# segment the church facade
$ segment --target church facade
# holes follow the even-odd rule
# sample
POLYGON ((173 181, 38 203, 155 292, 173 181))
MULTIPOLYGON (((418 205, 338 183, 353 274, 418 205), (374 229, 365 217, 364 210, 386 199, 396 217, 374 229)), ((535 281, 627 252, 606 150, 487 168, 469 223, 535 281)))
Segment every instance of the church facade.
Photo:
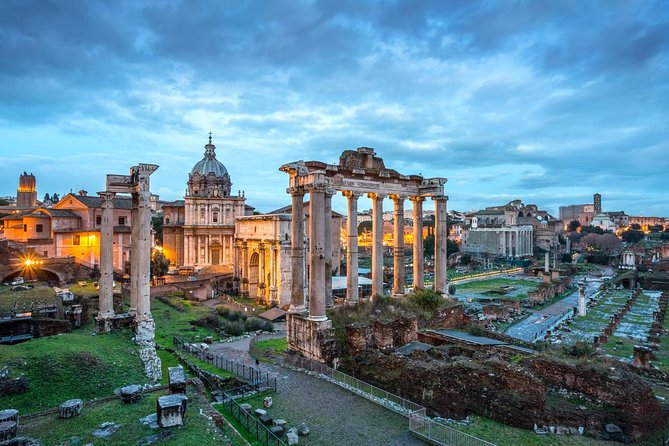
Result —
POLYGON ((210 136, 205 148, 204 156, 192 169, 188 177, 186 196, 182 199, 163 206, 163 252, 173 265, 199 267, 203 266, 220 265, 227 267, 232 271, 234 264, 234 246, 235 220, 239 217, 253 214, 253 208, 246 204, 243 195, 231 196, 231 178, 224 165, 216 159, 215 147, 210 136))

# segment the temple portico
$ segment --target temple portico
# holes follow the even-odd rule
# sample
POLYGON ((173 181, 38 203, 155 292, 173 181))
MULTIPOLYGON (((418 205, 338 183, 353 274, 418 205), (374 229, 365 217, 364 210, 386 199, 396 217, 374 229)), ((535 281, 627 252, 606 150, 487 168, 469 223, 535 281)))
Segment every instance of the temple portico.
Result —
POLYGON ((422 205, 425 198, 431 197, 435 204, 436 223, 435 252, 435 292, 447 293, 447 219, 447 198, 444 194, 445 178, 426 179, 418 175, 405 176, 385 167, 382 158, 376 157, 373 149, 363 147, 355 151, 349 150, 342 153, 338 165, 330 165, 316 161, 300 161, 283 165, 280 170, 289 174, 289 187, 287 191, 292 197, 292 259, 292 277, 291 302, 288 321, 288 340, 291 348, 315 359, 328 360, 327 347, 319 341, 332 328, 324 310, 331 305, 331 266, 326 263, 331 257, 331 198, 336 192, 341 192, 348 201, 347 238, 347 302, 355 303, 359 301, 358 282, 358 257, 357 218, 358 198, 366 194, 372 201, 372 296, 384 296, 383 271, 383 200, 388 197, 394 202, 394 280, 392 288, 393 295, 400 296, 405 293, 404 236, 404 201, 409 198, 414 204, 414 288, 422 288, 424 266, 422 228, 422 205), (304 196, 309 193, 309 244, 308 267, 309 296, 308 313, 304 305, 303 227, 304 215, 304 196))

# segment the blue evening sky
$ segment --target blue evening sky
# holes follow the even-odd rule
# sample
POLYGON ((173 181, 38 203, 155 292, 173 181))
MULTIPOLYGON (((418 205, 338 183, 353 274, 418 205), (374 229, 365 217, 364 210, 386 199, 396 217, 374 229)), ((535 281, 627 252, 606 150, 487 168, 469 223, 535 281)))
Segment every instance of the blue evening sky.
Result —
MULTIPOLYGON (((372 146, 390 167, 404 173, 448 177, 449 209, 470 210, 519 199, 556 213, 559 205, 591 202, 593 192, 602 193, 604 210, 624 210, 633 215, 669 215, 668 191, 669 149, 669 4, 665 1, 358 1, 150 1, 4 0, 0 2, 0 196, 15 194, 20 171, 36 174, 39 194, 85 189, 92 193, 103 189, 105 173, 126 173, 129 166, 142 161, 161 165, 152 178, 152 190, 166 200, 182 198, 189 169, 201 158, 208 131, 213 131, 218 157, 230 171, 234 191, 244 189, 249 203, 264 212, 288 204, 287 176, 277 170, 281 164, 299 159, 335 162, 343 149, 372 146)), ((339 198, 334 207, 343 211, 344 200, 339 198)))

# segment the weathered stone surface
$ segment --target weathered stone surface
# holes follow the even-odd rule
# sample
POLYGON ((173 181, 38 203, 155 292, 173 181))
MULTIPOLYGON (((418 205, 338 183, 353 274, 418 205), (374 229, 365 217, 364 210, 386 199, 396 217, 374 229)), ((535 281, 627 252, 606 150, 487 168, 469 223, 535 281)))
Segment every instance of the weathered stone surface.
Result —
POLYGON ((287 423, 286 420, 282 419, 275 419, 274 422, 275 425, 278 426, 284 427, 287 423))
POLYGON ((258 417, 267 415, 267 411, 263 409, 255 409, 255 413, 258 417))
POLYGON ((0 423, 0 441, 10 440, 16 437, 17 433, 18 426, 16 421, 5 421, 0 423))
POLYGON ((69 418, 78 415, 81 411, 83 407, 83 401, 79 399, 72 399, 65 402, 59 406, 59 414, 60 418, 69 418))
POLYGON ((282 436, 284 432, 284 428, 280 426, 272 426, 270 429, 271 432, 278 437, 280 437, 282 436))
POLYGON ((168 368, 169 387, 170 393, 176 394, 177 393, 184 393, 186 389, 186 384, 187 380, 185 372, 182 366, 178 365, 179 366, 168 368))
POLYGON ((157 415, 156 413, 152 413, 148 415, 139 419, 140 424, 148 426, 152 429, 155 429, 159 427, 157 420, 157 415))
POLYGON ((262 415, 258 417, 258 419, 259 421, 266 426, 270 426, 273 425, 273 419, 268 415, 262 415))
POLYGON ((270 396, 263 398, 263 407, 268 408, 270 408, 272 405, 273 401, 271 396, 270 396))
POLYGON ((97 438, 108 438, 122 427, 122 425, 111 422, 103 422, 99 427, 99 428, 93 431, 91 435, 97 438))
POLYGON ((0 422, 13 421, 18 423, 18 414, 19 414, 18 410, 14 409, 6 409, 1 411, 0 412, 0 422))
POLYGON ((133 403, 138 401, 142 398, 143 394, 143 390, 141 386, 134 384, 121 388, 121 398, 124 403, 133 403))
POLYGON ((0 446, 43 446, 43 443, 37 439, 30 437, 23 436, 19 436, 5 441, 0 441, 0 446))
POLYGON ((0 396, 7 396, 24 392, 28 389, 28 382, 27 378, 23 377, 19 377, 11 379, 7 377, 0 377, 0 396))
POLYGON ((157 401, 157 418, 159 426, 162 427, 180 426, 184 424, 188 398, 182 394, 173 394, 175 395, 170 395, 159 397, 157 401))
POLYGON ((307 435, 310 433, 309 429, 305 423, 304 422, 297 426, 297 433, 302 436, 307 435))
POLYGON ((246 411, 244 412, 250 413, 252 409, 252 407, 250 404, 246 403, 241 403, 240 406, 241 410, 246 411))
POLYGON ((299 443, 299 439, 298 435, 296 431, 289 430, 287 434, 287 439, 288 445, 296 445, 299 443))
POLYGON ((161 360, 156 354, 155 343, 155 322, 151 319, 146 319, 137 323, 136 327, 135 340, 139 347, 139 355, 144 365, 145 373, 147 377, 155 382, 159 381, 162 377, 161 360))

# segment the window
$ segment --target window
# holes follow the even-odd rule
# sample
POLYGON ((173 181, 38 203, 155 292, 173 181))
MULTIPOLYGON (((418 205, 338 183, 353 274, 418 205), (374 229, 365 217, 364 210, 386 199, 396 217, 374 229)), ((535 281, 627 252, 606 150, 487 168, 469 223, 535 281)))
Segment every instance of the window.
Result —
POLYGON ((75 234, 75 235, 72 236, 72 245, 80 245, 80 235, 75 234))
POLYGON ((216 223, 218 222, 218 212, 213 212, 212 219, 213 222, 216 223))
POLYGON ((102 218, 99 214, 97 217, 96 215, 96 225, 101 225, 101 222, 102 218))
POLYGON ((24 224, 23 227, 23 231, 26 232, 27 232, 27 224, 24 224))
POLYGON ((121 218, 120 216, 118 220, 119 224, 119 225, 124 226, 126 223, 125 218, 123 215, 121 218))
POLYGON ((39 233, 43 232, 43 224, 37 224, 36 227, 36 232, 39 233))

